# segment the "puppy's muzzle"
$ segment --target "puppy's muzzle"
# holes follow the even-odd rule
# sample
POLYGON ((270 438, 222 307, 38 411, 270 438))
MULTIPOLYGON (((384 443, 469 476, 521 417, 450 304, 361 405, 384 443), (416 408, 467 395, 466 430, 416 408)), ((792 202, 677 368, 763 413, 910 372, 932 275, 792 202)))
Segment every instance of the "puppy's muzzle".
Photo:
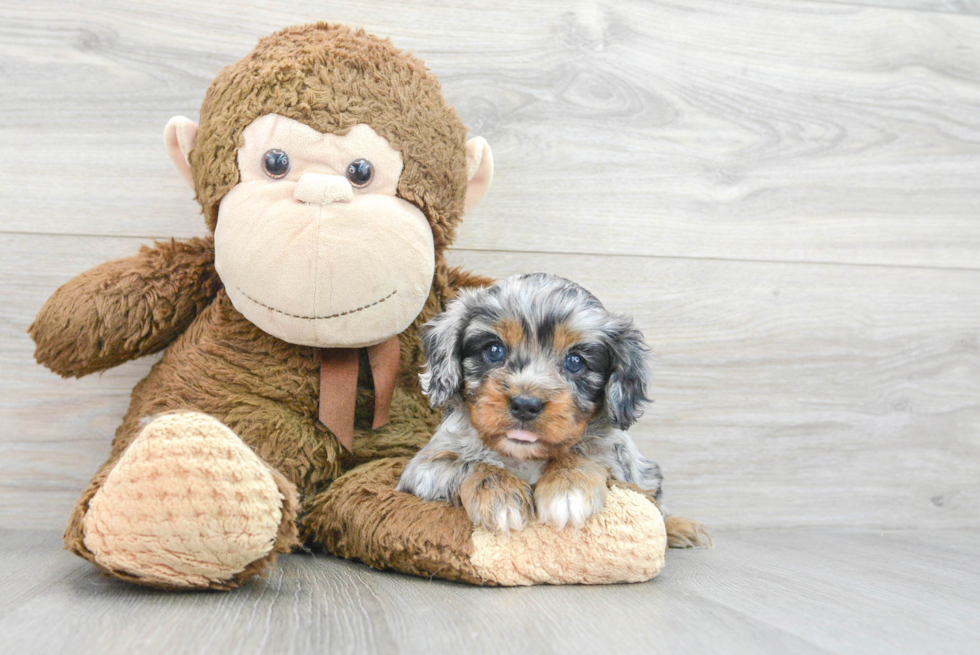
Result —
POLYGON ((510 399, 509 401, 511 414, 518 420, 522 422, 527 422, 532 420, 543 412, 544 403, 541 399, 525 394, 521 394, 510 399))

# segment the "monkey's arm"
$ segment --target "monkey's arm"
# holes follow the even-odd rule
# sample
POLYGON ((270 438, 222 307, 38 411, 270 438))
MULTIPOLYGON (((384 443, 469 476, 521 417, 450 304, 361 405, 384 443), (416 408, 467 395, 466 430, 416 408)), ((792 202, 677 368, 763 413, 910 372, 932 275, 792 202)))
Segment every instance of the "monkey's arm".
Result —
POLYGON ((222 286, 214 267, 213 239, 208 237, 157 242, 151 247, 143 246, 136 256, 107 262, 82 273, 59 288, 46 302, 28 331, 36 345, 35 359, 63 377, 78 377, 113 367, 129 360, 161 350, 182 332, 200 311, 208 305, 222 286))

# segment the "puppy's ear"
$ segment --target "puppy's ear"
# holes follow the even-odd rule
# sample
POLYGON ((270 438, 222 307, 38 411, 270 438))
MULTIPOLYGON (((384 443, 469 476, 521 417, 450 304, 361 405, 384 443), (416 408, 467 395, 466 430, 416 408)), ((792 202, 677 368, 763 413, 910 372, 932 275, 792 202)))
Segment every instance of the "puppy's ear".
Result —
POLYGON ((617 316, 613 318, 607 332, 611 362, 610 374, 606 385, 605 398, 606 411, 611 424, 618 429, 626 430, 642 416, 642 405, 648 401, 646 390, 649 373, 646 361, 646 349, 641 332, 633 326, 632 321, 626 317, 617 316))
POLYGON ((426 361, 422 372, 419 377, 423 393, 428 397, 432 407, 444 407, 452 400, 461 395, 463 380, 461 344, 462 333, 465 327, 470 293, 463 291, 448 306, 446 310, 423 326, 422 343, 426 361))

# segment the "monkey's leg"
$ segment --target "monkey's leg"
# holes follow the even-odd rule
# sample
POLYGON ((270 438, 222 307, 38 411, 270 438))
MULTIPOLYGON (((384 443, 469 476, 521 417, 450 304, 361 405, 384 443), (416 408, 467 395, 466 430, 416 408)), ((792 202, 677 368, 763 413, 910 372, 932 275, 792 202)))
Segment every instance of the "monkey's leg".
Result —
POLYGON ((150 586, 179 589, 205 588, 230 589, 265 569, 279 553, 288 552, 296 543, 297 500, 295 487, 254 453, 236 434, 218 420, 200 412, 182 411, 158 415, 143 427, 124 451, 101 469, 79 501, 65 535, 65 546, 115 577, 150 586))

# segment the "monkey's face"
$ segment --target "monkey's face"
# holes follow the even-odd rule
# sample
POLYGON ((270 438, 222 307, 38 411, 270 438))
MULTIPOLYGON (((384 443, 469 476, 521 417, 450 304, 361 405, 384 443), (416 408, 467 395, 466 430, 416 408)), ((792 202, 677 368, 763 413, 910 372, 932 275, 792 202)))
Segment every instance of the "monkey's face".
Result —
POLYGON ((215 236, 215 266, 236 309, 265 332, 294 344, 322 347, 357 347, 375 344, 405 330, 418 315, 427 299, 434 272, 434 245, 432 231, 422 211, 396 194, 403 165, 402 156, 367 124, 357 124, 345 135, 323 134, 295 120, 271 113, 257 118, 243 132, 244 143, 237 153, 240 181, 220 201, 215 236))

